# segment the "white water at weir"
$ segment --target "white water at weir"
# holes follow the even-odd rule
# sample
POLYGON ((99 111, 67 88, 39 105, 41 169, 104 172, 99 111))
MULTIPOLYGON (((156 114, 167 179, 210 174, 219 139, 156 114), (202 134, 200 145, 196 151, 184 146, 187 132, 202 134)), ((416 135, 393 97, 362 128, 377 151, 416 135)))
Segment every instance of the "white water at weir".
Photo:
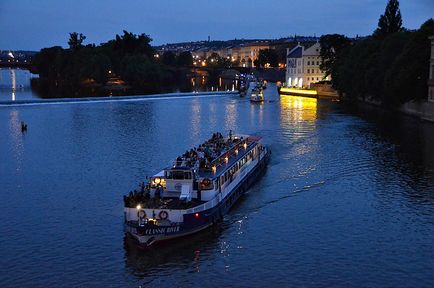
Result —
POLYGON ((49 105, 72 104, 92 104, 96 103, 119 102, 133 102, 146 101, 157 100, 180 99, 188 99, 202 97, 200 98, 216 97, 220 97, 224 96, 237 94, 237 92, 190 92, 188 93, 178 93, 145 95, 143 96, 125 96, 107 97, 103 97, 95 98, 97 97, 75 99, 71 98, 66 99, 46 100, 29 100, 21 102, 15 101, 0 102, 0 107, 9 107, 32 106, 49 105))

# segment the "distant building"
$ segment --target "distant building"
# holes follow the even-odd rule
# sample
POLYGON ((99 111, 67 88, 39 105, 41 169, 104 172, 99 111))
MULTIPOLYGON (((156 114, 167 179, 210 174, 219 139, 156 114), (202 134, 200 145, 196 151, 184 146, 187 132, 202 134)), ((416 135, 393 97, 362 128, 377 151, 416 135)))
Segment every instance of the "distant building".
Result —
POLYGON ((324 79, 325 74, 320 69, 321 60, 320 53, 320 44, 317 42, 308 48, 306 48, 299 44, 292 49, 287 49, 286 81, 286 85, 290 87, 309 88, 312 83, 318 82, 322 80, 330 80, 330 78, 328 77, 324 79))
POLYGON ((248 43, 239 45, 230 49, 231 60, 234 62, 239 62, 240 67, 255 67, 254 62, 258 57, 260 50, 269 49, 271 45, 266 41, 260 41, 258 42, 248 43))
POLYGON ((431 49, 430 66, 430 70, 428 84, 428 100, 432 102, 434 102, 434 36, 429 37, 429 38, 431 41, 431 49))

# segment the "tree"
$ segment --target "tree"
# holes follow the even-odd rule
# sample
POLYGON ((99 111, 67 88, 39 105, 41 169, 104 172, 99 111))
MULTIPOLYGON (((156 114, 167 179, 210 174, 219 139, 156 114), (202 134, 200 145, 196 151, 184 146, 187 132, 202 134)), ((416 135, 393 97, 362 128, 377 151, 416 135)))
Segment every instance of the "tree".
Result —
POLYGON ((193 58, 191 52, 187 51, 183 51, 185 52, 182 52, 178 55, 176 61, 177 59, 177 64, 180 66, 191 66, 193 62, 193 58))
POLYGON ((351 42, 346 36, 337 34, 330 34, 326 35, 322 35, 319 41, 321 47, 320 54, 322 61, 320 65, 320 69, 325 73, 325 77, 332 75, 336 67, 336 63, 338 59, 342 53, 343 50, 349 46, 351 42))
POLYGON ((399 0, 389 0, 385 10, 384 14, 380 16, 378 24, 378 28, 374 32, 374 37, 380 38, 388 35, 402 30, 402 22, 401 13, 399 7, 399 0))
POLYGON ((69 33, 70 37, 68 41, 68 44, 71 50, 75 51, 76 50, 83 46, 82 44, 83 42, 86 38, 82 33, 72 32, 73 33, 69 33))
POLYGON ((430 46, 430 41, 427 37, 434 35, 434 20, 430 19, 421 26, 419 30, 412 32, 409 40, 396 58, 391 66, 388 70, 385 79, 384 84, 388 102, 395 104, 403 103, 413 99, 422 100, 426 100, 428 93, 428 89, 427 84, 429 76, 429 68, 428 61, 431 51, 430 46))
POLYGON ((278 67, 278 55, 275 49, 261 49, 259 52, 258 58, 255 65, 260 67, 264 67, 268 65, 267 64, 271 67, 278 67))
POLYGON ((172 66, 176 64, 176 56, 174 52, 170 51, 165 51, 167 52, 164 52, 161 58, 163 64, 169 65, 173 65, 172 66))

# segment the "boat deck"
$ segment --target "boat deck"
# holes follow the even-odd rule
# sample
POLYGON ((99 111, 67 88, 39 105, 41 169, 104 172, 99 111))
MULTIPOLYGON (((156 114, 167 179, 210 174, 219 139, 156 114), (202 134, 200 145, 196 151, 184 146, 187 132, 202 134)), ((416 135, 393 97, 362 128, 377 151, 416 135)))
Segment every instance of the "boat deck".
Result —
POLYGON ((226 163, 221 163, 220 165, 216 166, 216 170, 215 174, 212 170, 200 170, 199 172, 199 176, 202 177, 212 179, 216 178, 225 172, 229 166, 230 167, 247 154, 254 146, 256 142, 260 138, 257 138, 249 137, 248 142, 246 149, 242 148, 239 149, 238 155, 235 154, 235 152, 232 152, 228 158, 228 162, 226 163))
POLYGON ((200 201, 194 198, 189 201, 181 200, 177 197, 173 197, 157 198, 159 197, 150 198, 148 192, 138 192, 127 197, 124 197, 125 207, 134 208, 140 204, 142 208, 147 209, 189 209, 205 203, 204 201, 200 201))

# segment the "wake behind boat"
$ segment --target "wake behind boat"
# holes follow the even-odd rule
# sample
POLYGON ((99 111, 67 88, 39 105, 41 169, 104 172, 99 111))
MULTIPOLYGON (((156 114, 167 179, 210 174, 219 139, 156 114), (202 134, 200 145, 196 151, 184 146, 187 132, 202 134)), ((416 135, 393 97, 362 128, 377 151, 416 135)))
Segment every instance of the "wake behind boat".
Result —
POLYGON ((148 246, 156 242, 187 235, 200 231, 214 224, 222 218, 239 198, 257 178, 264 171, 271 154, 268 148, 262 144, 260 137, 245 135, 230 135, 224 138, 220 133, 215 133, 210 139, 198 147, 186 152, 175 160, 172 166, 168 167, 151 177, 148 184, 142 183, 138 191, 132 192, 124 198, 125 232, 143 246, 148 246))

